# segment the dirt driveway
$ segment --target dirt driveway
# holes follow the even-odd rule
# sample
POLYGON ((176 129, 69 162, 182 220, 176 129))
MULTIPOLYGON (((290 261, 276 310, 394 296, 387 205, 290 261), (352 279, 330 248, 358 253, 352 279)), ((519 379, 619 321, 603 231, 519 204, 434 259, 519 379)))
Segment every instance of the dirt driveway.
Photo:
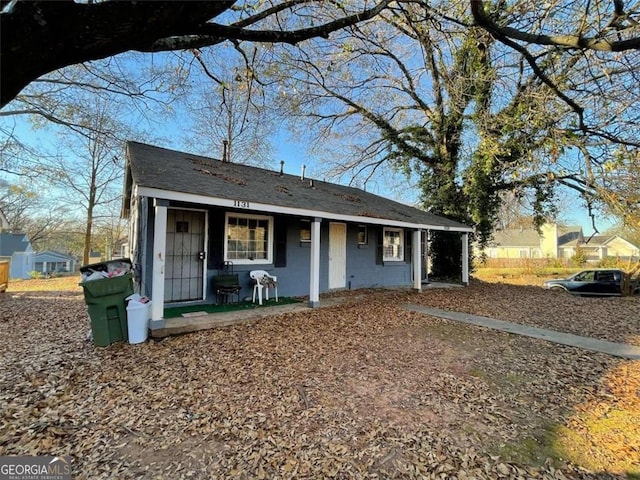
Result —
POLYGON ((640 473, 640 363, 434 318, 404 310, 400 304, 416 303, 640 345, 640 298, 580 299, 547 292, 537 288, 477 283, 466 289, 430 290, 421 294, 405 291, 344 292, 345 301, 339 306, 268 318, 256 323, 153 341, 140 345, 119 344, 99 349, 86 341, 88 326, 86 309, 80 291, 21 291, 15 286, 0 297, 0 455, 71 454, 77 478, 480 478, 637 478, 640 473))

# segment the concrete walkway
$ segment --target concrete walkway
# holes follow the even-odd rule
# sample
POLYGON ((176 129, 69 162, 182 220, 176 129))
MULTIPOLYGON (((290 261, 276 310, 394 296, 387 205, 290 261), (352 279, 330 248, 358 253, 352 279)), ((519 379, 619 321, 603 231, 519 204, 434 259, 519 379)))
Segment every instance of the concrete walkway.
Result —
POLYGON ((560 344, 608 354, 614 356, 636 360, 640 359, 640 347, 570 334, 547 329, 527 326, 480 316, 431 308, 412 304, 402 306, 408 310, 435 317, 442 318, 494 329, 506 332, 540 339, 560 344))

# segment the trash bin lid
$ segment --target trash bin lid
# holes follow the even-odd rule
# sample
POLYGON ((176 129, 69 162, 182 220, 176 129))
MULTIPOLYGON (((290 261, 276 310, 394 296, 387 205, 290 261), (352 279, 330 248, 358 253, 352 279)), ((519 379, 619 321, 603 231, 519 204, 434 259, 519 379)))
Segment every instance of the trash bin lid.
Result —
POLYGON ((114 265, 121 264, 131 270, 132 266, 132 261, 128 258, 122 258, 81 266, 79 269, 81 273, 86 273, 94 271, 99 271, 108 272, 110 264, 113 268, 114 265))
POLYGON ((142 303, 134 301, 129 301, 126 308, 128 310, 135 310, 145 308, 147 308, 151 303, 152 302, 142 303))

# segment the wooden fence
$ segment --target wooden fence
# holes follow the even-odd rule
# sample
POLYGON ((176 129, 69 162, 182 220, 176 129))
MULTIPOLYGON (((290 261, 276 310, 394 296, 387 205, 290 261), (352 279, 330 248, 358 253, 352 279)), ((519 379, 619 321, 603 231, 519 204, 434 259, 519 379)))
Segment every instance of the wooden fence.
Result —
POLYGON ((0 292, 5 292, 8 286, 9 276, 9 262, 7 261, 0 261, 0 292))

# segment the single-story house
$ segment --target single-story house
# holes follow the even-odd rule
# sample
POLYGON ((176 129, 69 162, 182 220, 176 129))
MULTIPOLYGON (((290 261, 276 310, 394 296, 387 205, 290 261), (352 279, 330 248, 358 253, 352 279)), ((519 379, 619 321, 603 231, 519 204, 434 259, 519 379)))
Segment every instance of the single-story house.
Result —
POLYGON ((588 262, 597 262, 607 257, 614 257, 626 261, 635 261, 640 259, 640 248, 629 241, 618 235, 593 235, 593 236, 585 238, 580 242, 576 244, 567 244, 563 245, 563 256, 566 258, 572 258, 579 250, 584 254, 588 262))
POLYGON ((535 229, 530 228, 503 229, 495 232, 492 239, 487 248, 480 252, 485 254, 488 258, 507 259, 530 258, 564 258, 569 259, 581 251, 586 257, 588 262, 597 262, 607 257, 616 257, 627 260, 634 260, 640 258, 640 249, 627 240, 617 235, 594 235, 586 238, 580 226, 561 226, 555 223, 547 223, 542 225, 540 233, 535 229))
POLYGON ((279 296, 308 296, 310 307, 319 305, 319 293, 337 289, 390 286, 410 286, 421 290, 426 256, 425 240, 428 230, 456 232, 462 236, 463 283, 469 283, 468 234, 473 230, 466 225, 357 189, 304 177, 248 166, 129 141, 126 146, 125 182, 123 196, 123 216, 130 219, 129 246, 138 292, 151 298, 151 321, 162 320, 164 305, 188 302, 216 302, 212 287, 212 279, 230 268, 239 276, 243 297, 250 296, 253 288, 249 274, 251 270, 265 270, 278 278, 279 296))
POLYGON ((27 279, 31 278, 31 273, 34 269, 35 252, 26 234, 22 233, 18 233, 0 232, 0 260, 7 260, 10 262, 9 271, 9 278, 22 279, 27 279))
POLYGON ((76 259, 69 255, 54 251, 45 251, 36 253, 35 258, 35 266, 34 270, 43 274, 57 272, 72 272, 76 270, 76 259))

